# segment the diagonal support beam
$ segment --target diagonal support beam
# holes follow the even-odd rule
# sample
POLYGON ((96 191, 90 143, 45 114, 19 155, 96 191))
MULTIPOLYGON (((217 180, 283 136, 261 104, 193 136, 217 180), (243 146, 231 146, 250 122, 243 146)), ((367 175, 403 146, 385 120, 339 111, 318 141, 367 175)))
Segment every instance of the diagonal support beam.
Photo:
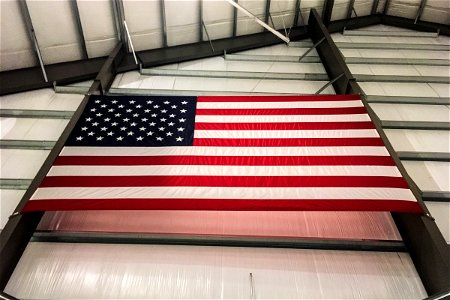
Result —
POLYGON ((54 161, 59 154, 76 123, 80 117, 89 99, 89 95, 94 94, 102 94, 108 89, 117 73, 117 67, 125 55, 123 46, 120 42, 115 48, 104 64, 83 100, 71 119, 42 166, 28 188, 17 207, 5 226, 0 235, 0 256, 2 260, 0 264, 0 290, 4 289, 20 258, 42 217, 44 212, 38 212, 22 214, 20 212, 28 200, 32 196, 51 167, 54 161))
POLYGON ((379 2, 379 0, 374 0, 373 3, 371 11, 371 14, 374 15, 377 13, 379 2))
POLYGON ((266 23, 262 21, 250 12, 243 7, 238 4, 232 0, 226 0, 227 2, 241 11, 246 15, 253 19, 255 22, 259 24, 272 33, 285 42, 288 43, 290 42, 290 39, 282 35, 282 34, 275 30, 266 23))
POLYGON ((71 2, 70 0, 72 11, 72 13, 75 19, 77 27, 78 38, 80 43, 81 52, 82 52, 83 59, 87 59, 89 58, 86 45, 83 29, 80 17, 79 9, 78 8, 78 4, 77 0, 72 0, 71 2))
POLYGON ((419 20, 420 22, 420 18, 422 14, 426 4, 426 0, 422 0, 418 9, 414 23, 415 25, 419 20))

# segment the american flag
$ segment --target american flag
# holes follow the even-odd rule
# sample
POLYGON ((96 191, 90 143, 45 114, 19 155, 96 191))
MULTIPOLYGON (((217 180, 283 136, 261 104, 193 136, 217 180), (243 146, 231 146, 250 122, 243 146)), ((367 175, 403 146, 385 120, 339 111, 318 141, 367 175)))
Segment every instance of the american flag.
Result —
POLYGON ((234 96, 188 97, 125 96, 91 96, 88 104, 60 154, 40 186, 22 211, 134 209, 215 210, 321 210, 422 212, 421 208, 384 145, 358 96, 350 95, 330 95, 324 96, 234 96))

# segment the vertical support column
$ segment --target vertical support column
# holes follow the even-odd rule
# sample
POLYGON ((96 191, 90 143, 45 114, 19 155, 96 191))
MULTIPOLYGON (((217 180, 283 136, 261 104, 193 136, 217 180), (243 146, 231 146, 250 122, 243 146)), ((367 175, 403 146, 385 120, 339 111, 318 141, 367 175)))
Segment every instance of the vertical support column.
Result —
POLYGON ((300 0, 296 0, 295 7, 295 11, 292 27, 298 26, 298 22, 300 11, 301 2, 300 0))
POLYGON ((418 9, 416 17, 414 23, 415 25, 419 20, 420 22, 420 18, 422 14, 426 4, 426 0, 422 0, 418 9))
POLYGON ((124 44, 125 48, 128 53, 130 52, 130 48, 126 32, 124 25, 125 17, 123 4, 122 0, 112 0, 113 2, 113 9, 115 17, 116 28, 118 32, 117 33, 119 37, 119 40, 124 44))
POLYGON ((72 13, 75 19, 77 27, 78 35, 78 41, 79 39, 83 59, 87 59, 89 58, 86 45, 84 34, 80 17, 77 0, 74 0, 70 1, 72 9, 72 13))
POLYGON ((325 0, 324 2, 322 14, 322 18, 323 24, 325 24, 327 27, 331 20, 332 12, 334 4, 334 0, 325 0))
POLYGON ((168 47, 167 36, 167 29, 165 11, 165 0, 161 0, 159 1, 160 5, 160 15, 161 19, 162 37, 162 41, 163 47, 168 47))
POLYGON ((26 0, 20 0, 19 3, 22 17, 23 17, 30 41, 33 47, 36 58, 41 68, 45 82, 48 82, 48 78, 46 72, 43 60, 41 54, 39 46, 35 33, 30 14, 28 8, 26 0))
MULTIPOLYGON (((234 5, 233 7, 233 19, 232 36, 235 37, 236 37, 237 33, 237 14, 238 12, 236 7, 234 5)), ((238 0, 232 0, 236 3, 238 3, 238 0)))
POLYGON ((203 42, 203 28, 204 24, 203 17, 203 0, 198 0, 199 2, 198 1, 199 8, 198 6, 199 12, 199 26, 198 28, 199 42, 203 42))
POLYGON ((389 9, 390 1, 391 0, 386 0, 383 10, 383 14, 386 15, 387 15, 388 9, 389 9))
POLYGON ((373 15, 377 14, 378 6, 379 4, 379 0, 374 0, 373 3, 372 9, 371 10, 371 14, 373 15))
MULTIPOLYGON (((265 17, 264 21, 267 25, 268 24, 270 16, 270 10, 271 0, 266 0, 265 13, 265 17)), ((268 29, 264 29, 265 32, 268 29)), ((273 23, 272 25, 275 27, 273 23)))

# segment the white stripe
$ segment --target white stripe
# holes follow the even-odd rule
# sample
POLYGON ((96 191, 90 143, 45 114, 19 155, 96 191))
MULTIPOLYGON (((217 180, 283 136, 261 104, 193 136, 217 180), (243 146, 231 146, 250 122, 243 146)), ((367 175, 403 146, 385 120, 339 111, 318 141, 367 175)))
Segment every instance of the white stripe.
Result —
POLYGON ((357 146, 335 147, 243 147, 239 148, 227 147, 210 147, 185 146, 181 147, 64 147, 59 156, 159 156, 182 155, 209 156, 353 156, 389 156, 387 149, 383 146, 357 146))
POLYGON ((312 166, 233 166, 211 165, 159 165, 155 166, 53 166, 46 176, 131 176, 160 175, 165 176, 190 175, 213 176, 266 176, 270 173, 270 176, 379 176, 402 177, 396 166, 393 166, 312 166))
POLYGON ((344 115, 217 115, 213 116, 209 115, 196 115, 195 122, 226 123, 270 123, 279 122, 283 123, 290 122, 350 122, 367 121, 371 121, 370 117, 366 114, 348 114, 344 115))
POLYGON ((53 188, 40 188, 36 191, 31 200, 46 199, 91 199, 150 198, 162 198, 166 199, 177 198, 202 199, 258 199, 262 200, 269 199, 357 199, 380 200, 399 200, 416 201, 410 190, 398 188, 315 188, 259 188, 237 187, 143 187, 100 188, 53 188))
POLYGON ((197 109, 245 109, 272 108, 276 109, 285 108, 326 108, 349 107, 360 107, 364 106, 360 100, 352 100, 348 101, 313 101, 309 102, 301 101, 275 102, 197 102, 197 109))
POLYGON ((275 139, 298 138, 338 138, 361 137, 380 137, 375 129, 361 129, 359 130, 196 130, 194 134, 194 138, 220 138, 243 139, 247 138, 262 139, 275 139))

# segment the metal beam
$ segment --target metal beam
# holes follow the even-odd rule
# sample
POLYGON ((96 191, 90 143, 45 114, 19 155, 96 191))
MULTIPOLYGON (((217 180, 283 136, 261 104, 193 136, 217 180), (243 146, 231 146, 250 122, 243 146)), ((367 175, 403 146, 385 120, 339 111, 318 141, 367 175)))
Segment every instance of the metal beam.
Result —
POLYGON ((166 13, 165 15, 165 0, 159 0, 160 8, 161 29, 162 31, 162 43, 163 47, 168 47, 167 36, 166 13))
POLYGON ((368 36, 391 37, 425 37, 434 38, 438 36, 438 32, 421 32, 415 31, 417 32, 405 31, 384 31, 362 30, 346 30, 343 34, 343 35, 350 36, 368 36))
POLYGON ((308 63, 320 63, 321 61, 318 56, 307 56, 303 58, 301 62, 298 62, 299 58, 298 56, 290 56, 268 55, 255 55, 235 54, 227 54, 226 61, 245 61, 276 62, 285 62, 308 63))
MULTIPOLYGON (((268 24, 270 15, 270 10, 271 0, 266 0, 265 9, 265 16, 264 21, 267 25, 268 24)), ((274 28, 276 27, 274 26, 276 25, 272 24, 274 28)), ((267 28, 264 29, 267 30, 267 28)))
POLYGON ((28 8, 26 0, 20 0, 22 1, 18 1, 21 11, 21 16, 23 17, 28 34, 31 45, 32 44, 36 58, 41 68, 42 74, 45 81, 45 82, 49 82, 47 75, 44 64, 41 54, 38 41, 36 37, 30 14, 28 8))
POLYGON ((404 129, 427 130, 450 130, 450 122, 438 122, 416 121, 398 121, 386 120, 382 120, 381 123, 383 128, 388 129, 404 129))
POLYGON ((0 181, 0 189, 4 189, 21 190, 27 190, 30 185, 32 181, 31 179, 17 179, 1 178, 0 181))
POLYGON ((162 89, 153 89, 131 88, 110 88, 108 94, 111 95, 148 95, 171 96, 200 96, 223 95, 299 95, 301 94, 289 93, 276 93, 254 92, 230 91, 212 90, 184 90, 162 89))
MULTIPOLYGON (((335 42, 336 46, 341 49, 384 49, 407 50, 418 50, 441 51, 450 51, 450 45, 428 44, 415 44, 393 43, 369 43, 347 42, 335 42)), ((288 44, 291 47, 297 47, 297 45, 294 41, 288 44)))
POLYGON ((396 16, 384 15, 380 16, 382 24, 386 25, 399 27, 409 29, 420 31, 433 32, 439 31, 439 34, 442 35, 450 36, 450 26, 445 24, 436 23, 424 21, 420 21, 420 20, 415 23, 414 24, 415 20, 396 16))
POLYGON ((141 73, 142 75, 165 76, 180 76, 195 77, 218 78, 241 79, 267 79, 290 80, 297 80, 328 81, 328 77, 326 73, 281 73, 259 72, 228 71, 189 70, 161 69, 143 69, 141 73))
MULTIPOLYGON (((21 214, 22 209, 39 186, 41 182, 48 172, 57 156, 58 156, 71 132, 81 115, 89 99, 89 95, 86 95, 56 143, 55 146, 48 156, 35 177, 31 182, 27 190, 9 220, 0 234, 0 256, 2 259, 0 266, 0 290, 4 289, 20 258, 43 215, 43 212, 27 213, 21 214)), ((124 56, 123 50, 123 46, 120 42, 112 52, 99 72, 90 89, 88 94, 96 94, 103 93, 111 84, 117 72, 117 67, 124 56)))
POLYGON ((435 161, 450 162, 450 153, 446 152, 429 152, 407 151, 397 151, 397 154, 401 160, 423 161, 435 161))
POLYGON ((370 103, 380 103, 403 104, 413 104, 436 105, 450 105, 450 98, 432 97, 420 97, 398 96, 393 96, 371 95, 367 95, 367 101, 370 103))
POLYGON ((203 0, 198 0, 199 19, 198 32, 198 38, 199 42, 203 42, 203 29, 204 25, 203 16, 203 0))
MULTIPOLYGON (((232 36, 235 37, 236 37, 237 33, 237 13, 238 15, 237 9, 234 5, 233 7, 233 19, 232 36)), ((238 3, 238 0, 233 0, 237 3, 238 3)))
MULTIPOLYGON (((354 6, 355 0, 350 0, 349 4, 348 5, 346 19, 350 19, 352 16, 352 14, 354 10, 354 6)), ((356 17, 357 17, 356 13, 355 16, 356 17)))
POLYGON ((190 245, 211 246, 234 247, 282 248, 301 249, 321 249, 334 250, 369 251, 398 252, 406 252, 405 246, 402 241, 388 240, 389 241, 373 240, 354 240, 332 239, 285 238, 269 238, 247 237, 208 236, 184 235, 144 234, 113 234, 103 233, 99 234, 93 233, 75 233, 53 232, 36 232, 31 240, 35 242, 81 243, 123 244, 152 244, 175 245, 190 245))
POLYGON ((54 146, 56 142, 54 141, 46 141, 24 140, 4 140, 2 139, 0 143, 0 149, 17 149, 38 150, 51 150, 54 146))
POLYGON ((419 21, 424 9, 426 4, 426 0, 421 0, 421 2, 418 9, 414 23, 415 24, 419 21))
POLYGON ((377 14, 378 4, 379 6, 379 0, 374 0, 373 3, 371 11, 372 16, 373 15, 377 14))
POLYGON ((125 20, 123 4, 122 0, 110 0, 112 1, 113 11, 115 19, 115 24, 119 41, 121 41, 123 44, 127 52, 129 52, 129 46, 127 37, 123 21, 125 20))
POLYGON ((422 191, 422 196, 424 200, 424 201, 435 202, 446 202, 450 203, 450 192, 446 191, 422 191))
POLYGON ((78 37, 79 43, 80 41, 80 46, 83 59, 87 59, 89 58, 86 45, 83 29, 80 17, 77 0, 72 0, 71 2, 70 0, 72 11, 72 13, 75 19, 77 28, 78 37))
POLYGON ((334 7, 334 0, 325 0, 323 5, 322 16, 322 21, 325 26, 327 27, 331 20, 333 7, 334 7))
POLYGON ((389 9, 390 1, 391 0, 386 0, 384 6, 383 11, 383 15, 387 15, 388 9, 389 9))
POLYGON ((421 75, 416 76, 394 75, 381 75, 359 74, 353 74, 359 82, 399 82, 422 83, 450 83, 450 77, 438 76, 419 76, 421 75))
POLYGON ((42 110, 32 110, 10 109, 0 109, 0 117, 21 118, 31 118, 54 119, 70 119, 74 112, 72 111, 64 111, 42 110))
POLYGON ((298 26, 299 13, 300 15, 301 13, 301 0, 296 0, 295 4, 294 13, 294 17, 292 27, 297 26, 298 26))

